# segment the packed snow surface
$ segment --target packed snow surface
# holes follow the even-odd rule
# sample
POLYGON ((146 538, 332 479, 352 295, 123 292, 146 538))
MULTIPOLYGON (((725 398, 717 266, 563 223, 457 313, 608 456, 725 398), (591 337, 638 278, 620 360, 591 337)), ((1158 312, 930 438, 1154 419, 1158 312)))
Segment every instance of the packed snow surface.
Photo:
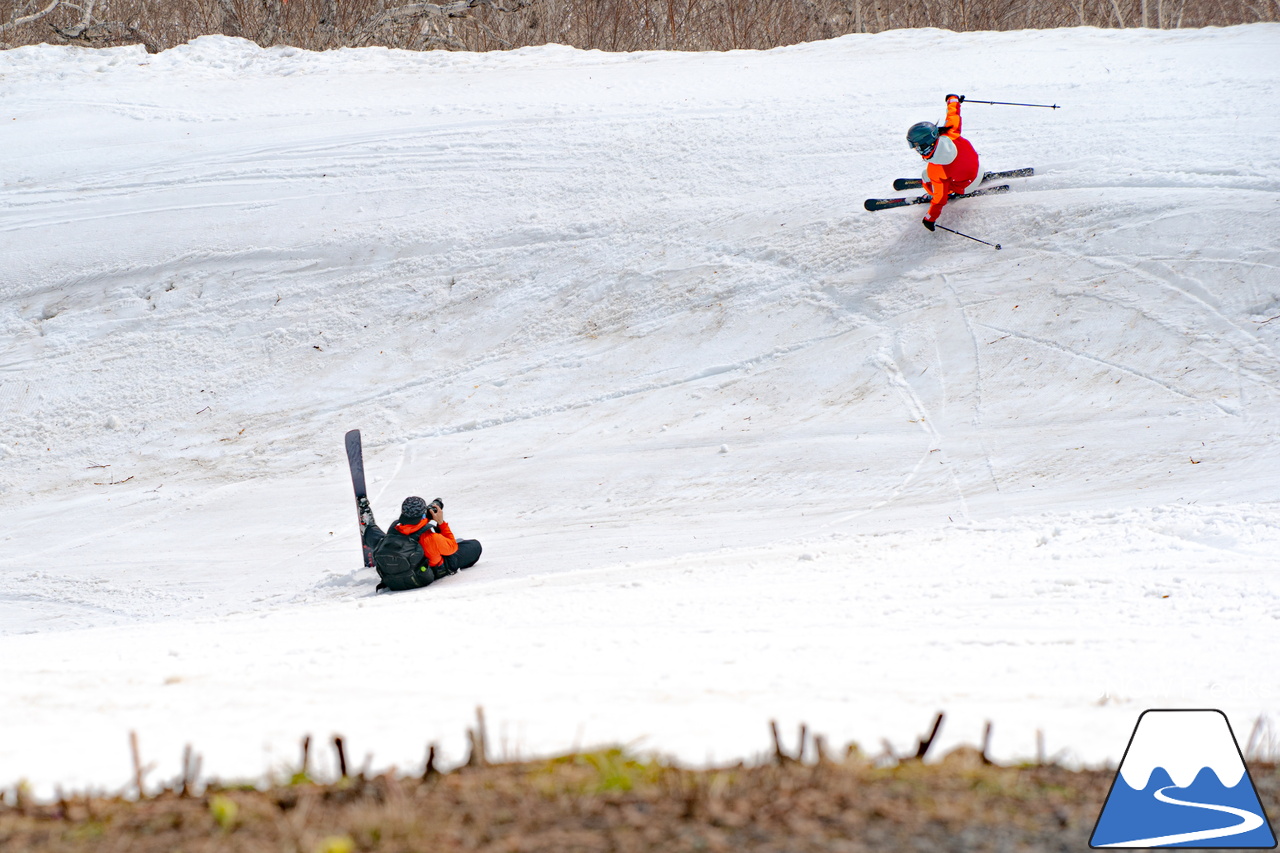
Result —
POLYGON ((940 749, 979 741, 989 719, 997 758, 1033 758, 1040 730, 1048 753, 1082 763, 1118 762, 1140 712, 1151 707, 1222 708, 1241 739, 1280 707, 1280 112, 1280 24, 1196 31, 887 32, 763 52, 603 54, 553 46, 482 55, 369 49, 313 53, 212 36, 166 52, 29 47, 0 52, 0 785, 124 788, 131 775, 127 733, 136 731, 152 785, 174 778, 188 742, 210 775, 255 779, 297 766, 300 737, 344 734, 355 761, 412 771, 434 741, 448 763, 465 757, 464 732, 482 705, 494 753, 526 757, 619 742, 698 764, 759 756, 776 718, 791 749, 802 721, 833 743, 906 752, 944 710, 940 749), (361 559, 342 434, 361 428, 374 512, 387 525, 405 496, 442 497, 455 532, 484 542, 480 565, 421 591, 378 595, 361 559), (921 169, 903 136, 912 122, 941 119, 948 91, 978 99, 1060 104, 1059 110, 965 104, 965 131, 988 169, 1036 168, 1003 195, 951 204, 940 222, 1004 249, 921 228, 922 207, 867 213, 861 203, 921 169))

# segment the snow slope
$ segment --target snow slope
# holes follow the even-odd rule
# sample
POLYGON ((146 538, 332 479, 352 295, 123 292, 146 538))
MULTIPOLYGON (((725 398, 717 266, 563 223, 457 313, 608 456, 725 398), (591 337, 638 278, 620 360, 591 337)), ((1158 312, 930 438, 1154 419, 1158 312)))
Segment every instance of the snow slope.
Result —
POLYGON ((129 774, 126 732, 136 730, 159 778, 176 775, 182 744, 193 743, 211 773, 254 778, 294 760, 299 736, 339 732, 378 766, 412 767, 433 740, 455 761, 477 704, 510 755, 622 740, 695 762, 749 757, 765 748, 768 719, 808 724, 833 740, 912 747, 936 710, 948 710, 944 743, 976 742, 990 718, 998 756, 1032 755, 1037 729, 1080 762, 1118 761, 1138 713, 1149 707, 1222 707, 1239 731, 1280 707, 1280 463, 1274 450, 1280 419, 1280 154, 1276 150, 1280 25, 1200 31, 892 32, 756 53, 612 55, 553 46, 484 55, 347 50, 316 54, 212 36, 161 54, 38 47, 0 52, 0 773, 0 783, 122 786, 129 774), (443 496, 455 530, 486 545, 479 567, 420 592, 376 597, 359 555, 341 434, 362 428, 375 512, 388 523, 405 495, 443 496), (940 118, 946 91, 984 99, 1060 103, 1060 111, 966 104, 965 129, 987 168, 1037 168, 1006 195, 952 205, 941 222, 1004 246, 1002 252, 918 225, 922 209, 865 213, 860 202, 919 170, 902 137, 911 122, 940 118), (946 54, 950 77, 920 64, 946 54))

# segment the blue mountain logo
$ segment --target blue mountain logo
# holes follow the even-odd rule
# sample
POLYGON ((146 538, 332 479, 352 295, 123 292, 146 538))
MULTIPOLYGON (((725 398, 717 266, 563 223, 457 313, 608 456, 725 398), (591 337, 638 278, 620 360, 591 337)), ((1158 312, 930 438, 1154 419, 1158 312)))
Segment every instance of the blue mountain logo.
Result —
POLYGON ((1091 848, 1276 848, 1277 842, 1248 772, 1226 716, 1219 710, 1147 710, 1140 716, 1090 841, 1091 848))

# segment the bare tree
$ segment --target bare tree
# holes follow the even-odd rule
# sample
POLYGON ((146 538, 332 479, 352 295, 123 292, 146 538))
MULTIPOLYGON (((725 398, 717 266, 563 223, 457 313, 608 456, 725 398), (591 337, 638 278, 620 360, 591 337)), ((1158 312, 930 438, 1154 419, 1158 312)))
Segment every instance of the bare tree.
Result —
MULTIPOLYGON (((54 13, 62 4, 64 0, 50 0, 47 6, 38 10, 33 9, 35 3, 27 2, 18 4, 11 12, 8 21, 0 24, 0 39, 3 39, 8 32, 40 20, 54 13)), ((9 47, 9 45, 0 42, 0 46, 9 47)))
POLYGON ((553 43, 613 51, 761 49, 853 33, 928 26, 962 31, 1075 26, 1177 28, 1280 20, 1280 0, 340 0, 0 0, 0 47, 43 42, 92 46, 139 43, 154 51, 212 33, 248 38, 262 45, 286 44, 311 49, 372 45, 409 49, 492 50, 553 43))
POLYGON ((231 0, 217 0, 217 8, 220 16, 219 31, 223 34, 234 37, 242 35, 241 19, 238 8, 231 0))
POLYGON ((0 38, 5 37, 6 33, 41 22, 47 23, 51 31, 70 43, 93 45, 128 43, 142 43, 149 52, 158 52, 162 46, 138 25, 100 16, 96 13, 107 5, 96 0, 82 0, 78 3, 67 0, 52 0, 39 11, 30 11, 32 5, 29 1, 15 6, 6 22, 0 24, 0 38))
POLYGON ((416 24, 418 48, 440 47, 467 50, 467 45, 457 38, 452 25, 455 20, 468 19, 507 47, 513 46, 495 33, 473 14, 476 9, 486 7, 502 12, 513 12, 521 10, 530 5, 531 0, 460 0, 439 3, 419 2, 396 6, 376 14, 353 34, 352 41, 356 46, 375 42, 380 32, 401 27, 407 23, 416 24))

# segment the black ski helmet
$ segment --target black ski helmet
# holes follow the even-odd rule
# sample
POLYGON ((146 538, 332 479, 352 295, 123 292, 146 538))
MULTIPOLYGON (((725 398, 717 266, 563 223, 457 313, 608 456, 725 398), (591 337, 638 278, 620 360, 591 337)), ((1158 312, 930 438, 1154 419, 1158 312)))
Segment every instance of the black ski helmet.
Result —
POLYGON ((914 124, 907 132, 907 139, 910 147, 926 158, 936 145, 939 134, 938 128, 934 123, 925 121, 914 124))

